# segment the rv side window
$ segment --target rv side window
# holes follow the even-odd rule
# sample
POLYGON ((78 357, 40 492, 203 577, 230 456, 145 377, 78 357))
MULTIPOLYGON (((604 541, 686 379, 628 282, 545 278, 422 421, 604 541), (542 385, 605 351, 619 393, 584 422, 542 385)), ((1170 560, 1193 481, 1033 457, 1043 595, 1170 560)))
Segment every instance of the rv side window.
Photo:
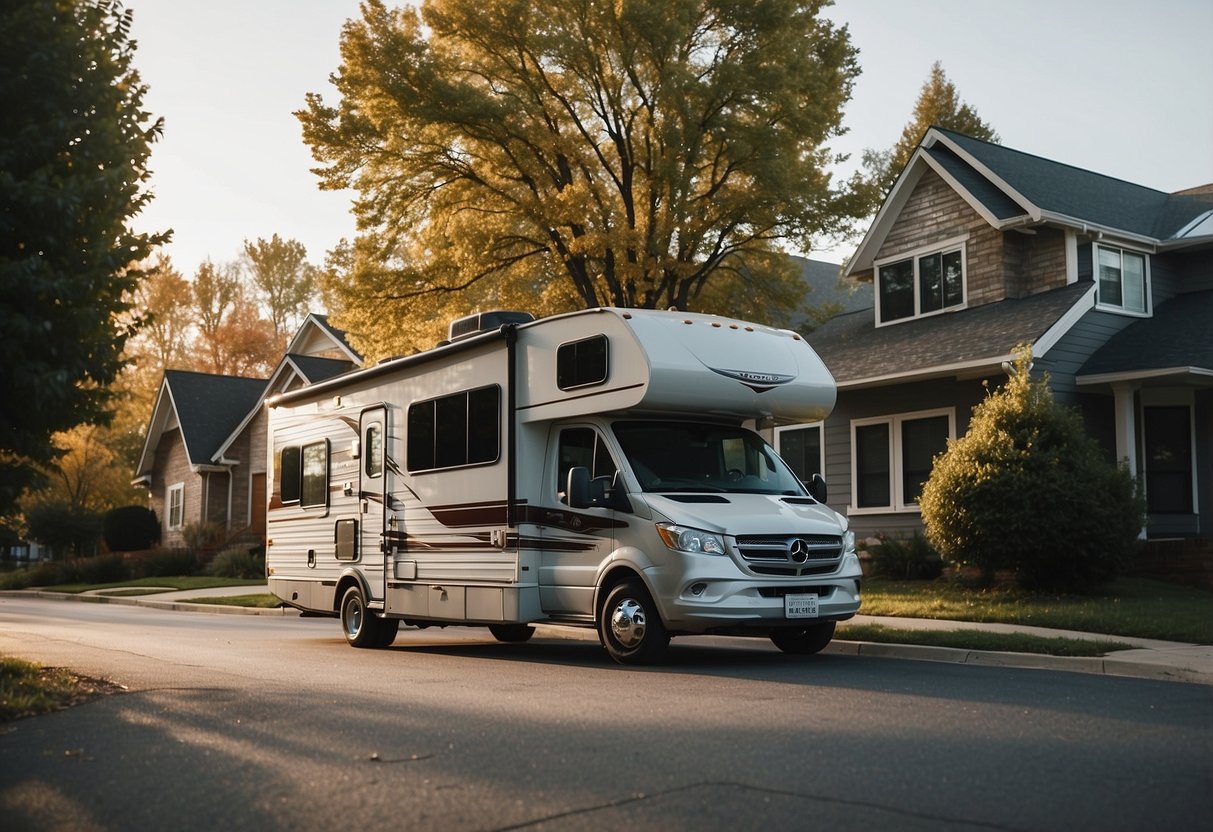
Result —
POLYGON ((384 457, 383 450, 383 426, 375 422, 367 426, 365 433, 365 467, 366 475, 371 478, 377 477, 382 474, 384 457))
POLYGON ((496 462, 499 456, 500 418, 500 387, 491 386, 414 404, 408 410, 407 468, 414 472, 496 462))
POLYGON ((608 343, 605 335, 598 335, 593 337, 562 345, 557 348, 557 387, 562 390, 604 383, 608 375, 608 343))
POLYGON ((302 450, 302 470, 300 496, 300 507, 310 507, 327 506, 328 498, 328 440, 322 442, 304 446, 302 450))
POLYGON ((280 454, 279 462, 280 486, 281 499, 284 504, 297 503, 300 498, 301 450, 298 446, 283 448, 280 454))

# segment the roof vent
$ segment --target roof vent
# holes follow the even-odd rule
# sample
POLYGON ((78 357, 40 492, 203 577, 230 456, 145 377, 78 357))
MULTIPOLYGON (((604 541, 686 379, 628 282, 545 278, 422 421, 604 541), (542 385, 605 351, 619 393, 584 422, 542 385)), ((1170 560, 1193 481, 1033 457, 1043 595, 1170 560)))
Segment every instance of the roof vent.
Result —
POLYGON ((453 341, 483 332, 496 330, 507 324, 524 324, 535 320, 534 316, 528 312, 516 311, 496 310, 469 315, 452 321, 449 326, 449 340, 453 341))

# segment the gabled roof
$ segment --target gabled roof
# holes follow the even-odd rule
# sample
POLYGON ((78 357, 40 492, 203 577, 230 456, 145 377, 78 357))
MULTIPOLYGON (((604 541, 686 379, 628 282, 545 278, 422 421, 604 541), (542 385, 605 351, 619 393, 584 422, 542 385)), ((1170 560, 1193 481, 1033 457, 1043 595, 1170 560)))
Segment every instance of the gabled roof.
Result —
POLYGON ((914 188, 927 170, 934 170, 992 226, 1002 228, 1048 224, 1091 233, 1101 233, 1154 248, 1213 243, 1213 201, 1201 192, 1170 194, 977 139, 934 126, 929 129, 885 201, 847 268, 847 274, 869 271, 880 248, 914 188))
POLYGON ((807 302, 814 307, 835 305, 843 312, 855 311, 873 305, 873 290, 870 283, 851 280, 842 277, 842 265, 796 256, 791 256, 792 261, 800 266, 802 279, 811 289, 807 302))
POLYGON ((217 464, 221 450, 233 429, 260 400, 266 386, 266 379, 227 376, 166 369, 136 472, 136 479, 150 474, 154 461, 154 453, 162 435, 176 426, 180 429, 188 460, 192 466, 217 464))
POLYGON ((356 365, 361 365, 363 356, 348 343, 345 331, 335 328, 330 324, 326 315, 310 313, 285 349, 286 354, 311 355, 315 356, 324 353, 332 353, 334 358, 339 355, 356 365))
POLYGON ((874 308, 834 317, 805 338, 823 360, 840 388, 869 386, 896 381, 981 373, 998 367, 1012 356, 1013 347, 1024 342, 1034 345, 1034 353, 1041 355, 1054 343, 1059 329, 1065 329, 1065 321, 1091 306, 1094 286, 1089 281, 1019 299, 1009 299, 956 313, 939 314, 880 328, 874 326, 874 308))
POLYGON ((1077 375, 1077 384, 1097 384, 1172 376, 1204 376, 1209 384, 1213 384, 1213 290, 1181 294, 1157 306, 1152 317, 1138 320, 1112 337, 1086 362, 1077 375))

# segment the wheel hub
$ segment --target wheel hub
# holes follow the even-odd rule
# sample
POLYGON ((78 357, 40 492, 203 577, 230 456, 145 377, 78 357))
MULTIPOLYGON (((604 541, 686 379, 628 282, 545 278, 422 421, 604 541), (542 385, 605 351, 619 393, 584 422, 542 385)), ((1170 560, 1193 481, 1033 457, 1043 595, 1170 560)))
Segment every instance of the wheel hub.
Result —
POLYGON ((611 633, 622 646, 630 648, 635 646, 643 640, 646 628, 646 616, 643 607, 633 599, 625 599, 617 605, 611 617, 611 633))

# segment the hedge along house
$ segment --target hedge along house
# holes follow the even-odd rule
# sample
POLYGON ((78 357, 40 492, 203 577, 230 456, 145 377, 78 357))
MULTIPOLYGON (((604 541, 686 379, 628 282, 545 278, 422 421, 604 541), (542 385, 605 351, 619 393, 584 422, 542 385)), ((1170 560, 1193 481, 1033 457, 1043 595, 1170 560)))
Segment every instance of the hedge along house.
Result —
POLYGON ((1006 377, 1003 368, 1018 343, 1032 346, 1035 374, 1047 372, 1057 401, 1080 409, 1090 435, 1142 479, 1148 503, 1147 534, 1152 537, 1208 537, 1213 523, 1213 186, 1168 194, 933 127, 926 134, 846 268, 846 276, 874 286, 871 306, 833 317, 807 338, 837 379, 838 405, 825 423, 777 430, 776 445, 803 477, 825 473, 833 507, 848 513, 858 534, 907 534, 921 527, 916 498, 946 440, 965 433, 973 406, 1006 377))
POLYGON ((224 544, 254 546, 264 545, 266 504, 267 426, 262 404, 266 397, 329 378, 361 365, 361 357, 347 342, 343 332, 330 326, 323 315, 309 315, 288 346, 284 356, 269 379, 237 377, 176 370, 165 371, 146 432, 145 442, 133 482, 149 489, 149 503, 161 522, 161 544, 167 547, 183 546, 185 528, 203 523, 217 524, 223 531, 224 544))

